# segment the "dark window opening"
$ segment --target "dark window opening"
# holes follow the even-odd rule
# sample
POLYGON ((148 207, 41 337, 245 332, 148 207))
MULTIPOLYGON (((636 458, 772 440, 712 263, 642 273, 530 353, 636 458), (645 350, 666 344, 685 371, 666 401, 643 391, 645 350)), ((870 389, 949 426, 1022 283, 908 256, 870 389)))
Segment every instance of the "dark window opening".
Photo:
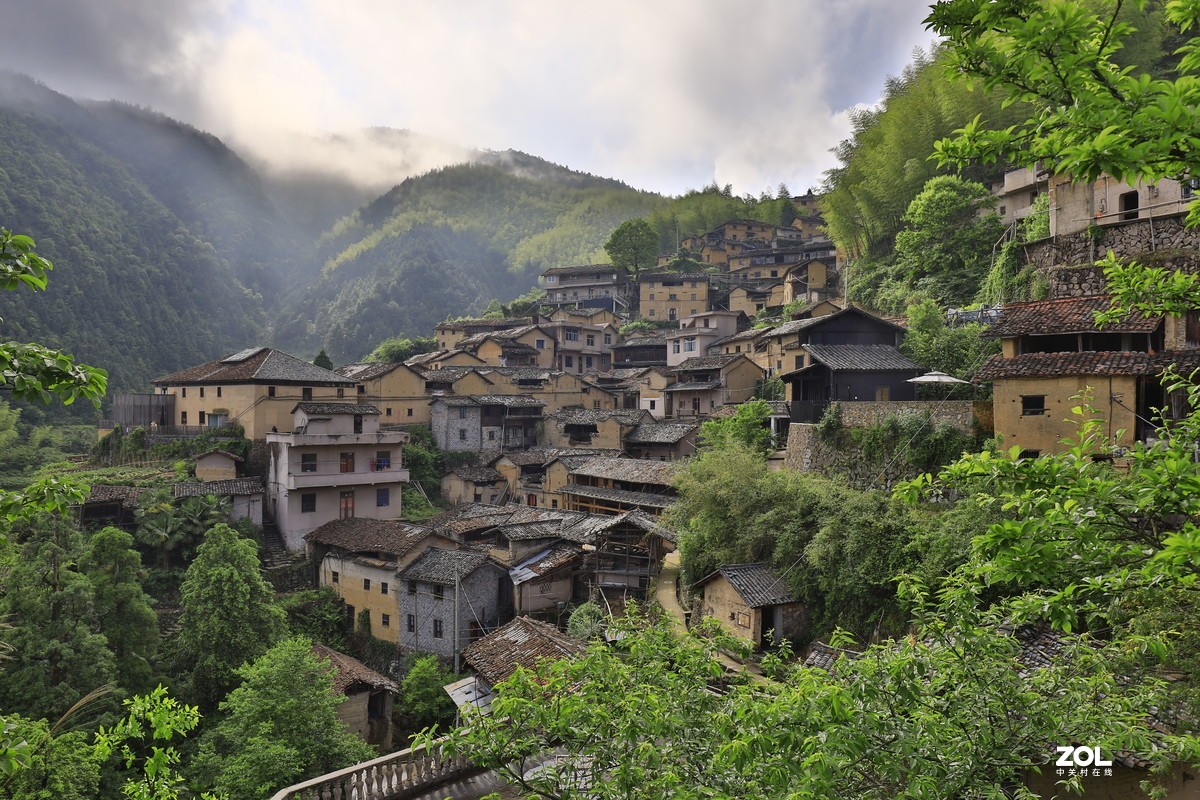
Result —
POLYGON ((1137 190, 1121 194, 1119 200, 1119 209, 1121 213, 1121 219, 1124 221, 1134 220, 1138 219, 1139 198, 1137 190))
POLYGON ((1046 414, 1045 395, 1036 395, 1034 396, 1021 396, 1022 410, 1022 416, 1037 416, 1046 414))

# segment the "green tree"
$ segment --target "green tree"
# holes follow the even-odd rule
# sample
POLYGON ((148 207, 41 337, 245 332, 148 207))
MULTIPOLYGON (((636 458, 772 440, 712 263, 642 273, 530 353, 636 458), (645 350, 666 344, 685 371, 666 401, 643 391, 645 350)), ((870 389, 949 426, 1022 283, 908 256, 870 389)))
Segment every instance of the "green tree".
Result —
POLYGON ((654 265, 659 251, 659 239, 653 228, 644 219, 638 218, 625 221, 614 230, 604 247, 613 265, 635 279, 640 271, 654 265))
MULTIPOLYGON (((907 311, 908 329, 901 347, 903 353, 928 369, 943 372, 961 380, 970 381, 974 374, 989 357, 1000 352, 1000 340, 983 338, 987 326, 978 322, 952 327, 947 325, 945 310, 935 301, 927 299, 909 307, 907 311)), ((928 387, 918 387, 931 399, 960 399, 972 397, 972 387, 952 384, 933 384, 928 387)))
POLYGON ((773 450, 775 446, 769 425, 769 418, 772 412, 769 404, 763 400, 752 400, 738 406, 734 415, 720 419, 710 420, 701 424, 700 437, 702 444, 707 447, 724 447, 734 445, 740 445, 764 456, 773 450))
MULTIPOLYGON (((103 370, 76 363, 69 355, 37 344, 0 343, 0 385, 18 399, 45 403, 55 398, 69 405, 81 396, 98 407, 107 387, 107 373, 103 370)), ((84 490, 71 482, 56 478, 36 480, 20 492, 0 492, 0 523, 28 519, 44 511, 60 511, 85 500, 84 490)), ((35 253, 35 244, 31 238, 0 228, 0 288, 11 290, 24 286, 36 291, 45 289, 52 264, 35 253)), ((0 527, 0 545, 4 544, 3 527, 0 527)))
POLYGON ((346 729, 337 716, 337 705, 345 699, 333 693, 333 666, 313 653, 310 640, 295 637, 279 643, 237 671, 242 682, 220 706, 221 720, 201 738, 199 753, 193 763, 193 773, 230 798, 266 798, 287 785, 372 758, 376 752, 346 729))
MULTIPOLYGON (((58 719, 94 690, 112 683, 116 674, 114 655, 100 630, 92 584, 78 569, 79 534, 68 522, 44 515, 21 531, 22 544, 7 562, 6 592, 0 596, 0 617, 9 620, 11 627, 0 631, 0 636, 12 648, 11 659, 3 665, 3 678, 0 682, 0 708, 32 717, 58 719)), ((92 710, 104 710, 103 704, 92 710)))
MULTIPOLYGON (((3 386, 19 399, 46 402, 55 397, 67 405, 81 397, 92 400, 97 406, 107 387, 107 373, 99 369, 76 363, 68 356, 40 345, 8 342, 0 345, 0 373, 3 377, 3 386)), ((35 253, 35 244, 31 238, 0 228, 0 288, 12 290, 22 286, 38 291, 45 290, 52 264, 35 253)))
MULTIPOLYGON (((827 229, 837 245, 853 259, 857 270, 890 254, 905 211, 930 178, 948 171, 931 158, 936 142, 980 114, 1001 126, 1018 120, 1027 110, 1021 105, 1003 109, 1002 99, 983 92, 973 92, 964 84, 944 79, 947 54, 937 47, 931 53, 918 53, 901 75, 888 79, 879 106, 851 114, 852 135, 834 150, 840 165, 826 173, 825 190, 820 202, 827 229)), ((963 162, 964 177, 985 183, 1000 173, 1001 165, 985 165, 963 162)))
POLYGON ((4 735, 28 743, 31 754, 22 767, 7 774, 0 769, 0 797, 4 800, 90 800, 96 796, 100 781, 100 763, 88 741, 89 735, 82 731, 56 733, 45 720, 31 720, 15 715, 9 717, 4 735))
POLYGON ((189 563, 208 529, 229 519, 229 500, 211 495, 185 498, 178 502, 165 491, 157 494, 153 499, 141 504, 135 512, 137 522, 136 535, 138 542, 158 557, 160 567, 164 569, 189 563))
POLYGON ((140 557, 134 548, 134 541, 131 535, 117 528, 107 527, 90 536, 87 549, 80 561, 80 569, 90 582, 94 593, 94 607, 100 626, 116 659, 118 681, 123 688, 135 692, 149 691, 153 673, 152 660, 157 650, 159 633, 157 617, 142 586, 143 572, 140 557))
MULTIPOLYGON (((169 695, 164 687, 159 686, 146 695, 140 695, 125 701, 126 716, 110 728, 102 728, 96 733, 95 754, 102 762, 116 755, 123 766, 123 772, 135 772, 127 777, 120 794, 130 800, 181 800, 198 796, 187 785, 181 770, 182 756, 171 742, 185 736, 199 725, 200 715, 196 707, 181 704, 169 695)), ((216 800, 210 793, 198 794, 200 800, 216 800)))
POLYGON ((427 655, 414 659, 401 684, 401 691, 398 700, 400 713, 408 730, 415 732, 434 725, 443 726, 454 721, 456 711, 455 704, 442 688, 459 678, 453 671, 444 668, 436 656, 427 655))
MULTIPOLYGON (((968 160, 1012 158, 1028 165, 1045 158, 1058 172, 1089 181, 1106 174, 1121 180, 1150 182, 1200 174, 1200 153, 1194 145, 1194 111, 1200 101, 1200 37, 1192 36, 1200 16, 1196 0, 1175 0, 1162 7, 1166 20, 1180 32, 1173 78, 1157 77, 1123 62, 1122 51, 1136 31, 1121 2, 1108 7, 1082 2, 1065 2, 1047 6, 1029 1, 1011 4, 970 0, 944 0, 935 4, 926 23, 936 32, 947 37, 952 69, 997 95, 1022 102, 1031 112, 1020 123, 1006 128, 990 127, 985 120, 977 118, 937 144, 937 156, 943 164, 959 164, 968 160)), ((1200 288, 1200 276, 1109 259, 1101 261, 1117 307, 1183 313, 1193 308, 1200 288)), ((1192 201, 1188 224, 1200 224, 1200 202, 1192 201)), ((1133 3, 1139 13, 1146 11, 1146 2, 1133 3)))
POLYGON ((619 331, 622 337, 628 337, 638 333, 653 332, 659 330, 659 327, 649 320, 643 319, 637 319, 626 323, 620 327, 619 331))
POLYGON ((1107 665, 1104 654, 1080 638, 1063 642, 1064 659, 1035 669, 1021 665, 1019 640, 1002 632, 1002 612, 983 613, 966 603, 960 607, 934 607, 917 618, 917 635, 870 648, 861 658, 840 661, 835 672, 775 665, 779 680, 762 684, 725 673, 715 651, 738 645, 717 634, 676 638, 667 625, 647 626, 636 613, 623 621, 614 646, 596 643, 578 660, 542 663, 535 675, 522 669, 499 687, 489 715, 471 713, 445 746, 449 752, 495 770, 531 797, 635 800, 700 796, 749 798, 828 797, 874 800, 885 798, 1012 797, 1033 800, 1019 782, 1026 771, 1048 768, 1047 742, 1083 740, 1097 743, 1106 753, 1121 748, 1147 755, 1159 765, 1195 749, 1176 737, 1162 736, 1145 724, 1144 710, 1158 693, 1125 685, 1107 665), (560 756, 553 765, 534 770, 551 750, 560 756), (724 691, 711 692, 711 683, 724 674, 724 691))
POLYGON ((365 361, 384 363, 398 363, 403 362, 415 355, 430 352, 436 348, 436 339, 432 337, 393 337, 383 341, 378 345, 366 356, 365 361))
POLYGON ((314 359, 312 363, 316 366, 329 370, 333 370, 333 363, 331 359, 324 349, 321 349, 314 359))
POLYGON ((993 208, 995 200, 985 185, 952 176, 938 176, 929 180, 909 205, 902 218, 907 226, 896 235, 896 266, 905 273, 910 287, 938 298, 948 305, 965 305, 972 301, 989 267, 993 249, 1004 229, 993 208))
POLYGON ((201 707, 213 708, 238 682, 237 669, 243 664, 260 656, 278 640, 285 630, 285 615, 275 601, 273 588, 262 578, 256 543, 240 537, 235 530, 219 523, 207 532, 194 560, 187 570, 181 588, 181 627, 178 644, 181 666, 191 672, 192 694, 201 707))
POLYGON ((605 615, 602 608, 596 603, 590 601, 582 604, 573 610, 568 619, 567 633, 571 636, 586 642, 603 635, 605 627, 605 615))

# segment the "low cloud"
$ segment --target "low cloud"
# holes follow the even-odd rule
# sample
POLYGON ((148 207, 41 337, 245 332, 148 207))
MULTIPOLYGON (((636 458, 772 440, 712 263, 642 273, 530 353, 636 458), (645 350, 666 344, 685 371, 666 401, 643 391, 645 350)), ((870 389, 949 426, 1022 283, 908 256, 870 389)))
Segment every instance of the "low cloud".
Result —
POLYGON ((385 186, 411 174, 464 159, 474 147, 519 149, 571 167, 624 180, 638 187, 674 193, 715 181, 754 195, 783 181, 797 192, 815 184, 834 161, 828 150, 851 131, 846 109, 877 101, 885 76, 902 70, 913 48, 931 41, 920 25, 927 6, 915 0, 772 0, 751 6, 731 0, 574 4, 549 0, 471 1, 435 4, 410 0, 260 2, 119 0, 101 5, 74 0, 17 0, 17 17, 31 34, 0 54, 0 65, 26 71, 63 92, 145 103, 218 134, 247 154, 279 169, 338 172, 369 186, 385 186), (373 125, 409 129, 419 135, 401 136, 369 130, 373 125))

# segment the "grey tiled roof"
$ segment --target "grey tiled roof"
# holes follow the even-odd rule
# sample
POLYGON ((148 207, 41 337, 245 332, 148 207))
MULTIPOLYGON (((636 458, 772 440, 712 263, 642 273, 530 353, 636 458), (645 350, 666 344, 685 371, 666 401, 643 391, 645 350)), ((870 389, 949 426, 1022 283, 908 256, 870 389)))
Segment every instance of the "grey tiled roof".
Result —
POLYGON ((744 357, 743 354, 729 354, 691 357, 675 367, 671 371, 677 374, 694 371, 722 369, 727 366, 744 357))
POLYGON ((452 382, 460 379, 466 375, 477 372, 477 367, 473 365, 471 366, 457 365, 458 366, 445 366, 438 369, 430 369, 419 367, 413 368, 427 381, 439 381, 452 382))
POLYGON ((856 651, 834 648, 822 642, 818 641, 812 644, 808 655, 802 665, 808 668, 818 668, 827 671, 832 671, 840 658, 855 659, 861 657, 861 653, 856 651))
POLYGON ((315 415, 338 415, 342 414, 359 415, 377 415, 381 413, 376 406, 368 404, 309 402, 300 402, 292 409, 292 413, 298 410, 310 416, 315 415))
POLYGON ((698 425, 685 423, 647 422, 642 423, 625 437, 625 444, 675 444, 698 429, 698 425))
POLYGON ((612 264, 593 264, 591 265, 581 265, 549 268, 542 272, 542 275, 584 274, 589 272, 606 274, 610 273, 621 274, 612 264))
POLYGON ((768 329, 761 328, 751 329, 734 334, 718 341, 714 344, 719 345, 731 342, 757 339, 764 336, 768 333, 768 329))
POLYGON ((658 493, 633 491, 575 484, 567 484, 560 490, 562 494, 597 499, 610 500, 628 505, 656 508, 667 508, 675 502, 676 498, 658 493))
POLYGON ((478 466, 463 466, 453 469, 451 474, 457 475, 461 479, 475 483, 494 483, 503 480, 503 476, 496 470, 490 467, 478 466))
POLYGON ((430 528, 396 520, 382 520, 354 517, 355 518, 333 520, 304 535, 306 541, 340 548, 351 552, 360 553, 380 552, 398 556, 406 554, 432 533, 430 528))
POLYGON ((656 484, 667 486, 671 485, 677 465, 665 462, 638 459, 620 458, 592 457, 571 472, 575 475, 603 478, 638 483, 656 484))
POLYGON ((676 383, 667 387, 662 391, 669 392, 696 391, 705 391, 719 389, 722 385, 721 380, 715 381, 691 381, 676 383))
POLYGON ((343 376, 356 381, 364 381, 378 378, 406 365, 402 363, 382 362, 361 362, 338 366, 334 371, 343 376))
POLYGON ((809 328, 828 318, 825 317, 817 317, 789 321, 767 331, 765 335, 768 337, 773 337, 789 335, 809 328))
POLYGON ((525 317, 521 318, 511 318, 489 319, 480 318, 470 319, 448 320, 437 324, 434 330, 453 330, 474 327, 501 329, 526 325, 530 323, 530 318, 525 317))
POLYGON ((640 410, 564 408, 547 414, 546 417, 563 424, 591 424, 609 420, 613 420, 626 425, 636 425, 648 412, 640 410))
POLYGON ((749 564, 725 565, 699 581, 696 586, 702 585, 719 575, 723 576, 738 593, 750 608, 754 608, 799 602, 781 576, 772 569, 769 564, 759 562, 749 564))
POLYGON ((1077 376, 1112 376, 1158 375, 1169 366, 1174 366, 1185 375, 1200 366, 1200 350, 1168 351, 1156 354, 1136 352, 1095 351, 1060 353, 1026 353, 1010 358, 999 355, 992 356, 974 376, 974 382, 1011 378, 1077 376))
POLYGON ((89 496, 85 503, 109 503, 118 502, 127 509, 137 508, 141 495, 152 495, 156 489, 114 485, 92 484, 89 490, 89 496))
POLYGON ((457 580, 462 580, 490 561, 488 556, 482 553, 463 551, 447 550, 435 547, 427 550, 407 569, 400 574, 405 580, 426 582, 446 586, 453 586, 457 580))
POLYGON ((468 396, 434 397, 432 403, 444 403, 450 407, 469 406, 500 405, 509 408, 541 407, 545 405, 543 401, 527 395, 472 395, 468 396))
POLYGON ((258 477, 240 479, 198 482, 177 483, 173 485, 173 496, 177 498, 213 495, 218 497, 241 496, 260 494, 264 492, 263 479, 258 477))
POLYGON ((544 465, 558 458, 570 456, 600 456, 607 455, 614 456, 618 455, 619 451, 596 448, 559 448, 542 446, 531 448, 527 450, 497 454, 492 461, 493 464, 501 458, 506 458, 514 464, 519 466, 544 465))
POLYGON ((365 686, 378 690, 386 690, 394 694, 399 693, 399 686, 389 678, 371 669, 360 661, 348 655, 319 644, 314 644, 311 651, 320 659, 327 660, 333 668, 333 689, 340 695, 357 686, 365 686))
POLYGON ((984 335, 992 337, 1010 337, 1022 335, 1051 335, 1102 331, 1106 333, 1138 332, 1149 333, 1157 329, 1162 322, 1162 316, 1145 316, 1137 312, 1127 315, 1120 321, 1107 325, 1102 329, 1095 323, 1095 313, 1111 308, 1112 301, 1110 296, 1091 296, 1087 297, 1071 297, 1014 304, 1003 307, 1000 319, 984 335))
POLYGON ((810 344, 803 347, 815 360, 833 370, 868 371, 910 371, 923 372, 925 368, 905 356, 895 347, 884 345, 822 345, 810 344))
POLYGON ((352 381, 332 371, 317 366, 282 351, 266 348, 253 348, 155 379, 152 383, 171 385, 254 383, 303 384, 318 385, 353 385, 352 381))

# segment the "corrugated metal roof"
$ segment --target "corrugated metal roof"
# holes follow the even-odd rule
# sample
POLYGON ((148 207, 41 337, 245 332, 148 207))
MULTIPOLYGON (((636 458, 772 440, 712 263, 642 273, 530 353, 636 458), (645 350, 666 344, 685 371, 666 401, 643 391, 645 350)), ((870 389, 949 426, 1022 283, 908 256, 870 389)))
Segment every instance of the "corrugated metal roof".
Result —
POLYGON ((570 564, 577 559, 582 551, 578 548, 563 545, 548 548, 525 560, 509 570, 509 575, 515 585, 520 585, 527 582, 547 575, 570 564))

